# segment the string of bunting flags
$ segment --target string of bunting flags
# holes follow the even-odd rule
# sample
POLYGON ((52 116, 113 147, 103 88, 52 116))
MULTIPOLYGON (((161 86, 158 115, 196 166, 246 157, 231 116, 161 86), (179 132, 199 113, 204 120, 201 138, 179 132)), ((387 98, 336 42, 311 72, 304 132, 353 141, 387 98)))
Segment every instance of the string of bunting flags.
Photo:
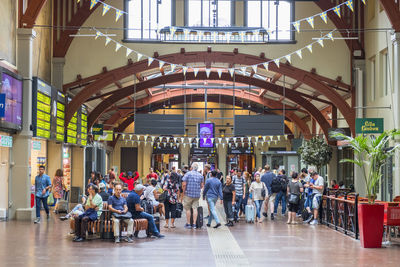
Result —
MULTIPOLYGON (((121 136, 122 140, 120 138, 120 141, 127 143, 131 142, 133 144, 138 143, 149 144, 167 145, 171 145, 179 147, 181 145, 185 146, 188 145, 196 145, 200 138, 196 137, 178 137, 160 136, 138 135, 130 133, 114 133, 114 139, 119 135, 121 136)), ((224 146, 227 145, 231 147, 232 143, 236 145, 240 144, 257 143, 264 145, 265 143, 269 144, 272 142, 277 143, 282 140, 288 140, 288 135, 279 135, 275 136, 263 136, 241 137, 227 137, 209 138, 217 147, 220 145, 224 146)), ((203 141, 206 142, 208 138, 203 138, 203 141)))
MULTIPOLYGON (((354 5, 353 0, 348 0, 329 9, 317 14, 301 19, 295 21, 290 23, 299 34, 300 30, 301 22, 307 22, 314 30, 314 20, 319 17, 327 25, 327 18, 328 12, 334 12, 341 19, 341 11, 342 7, 347 6, 354 13, 354 5)), ((170 35, 174 38, 177 31, 183 32, 185 40, 187 40, 190 33, 196 33, 200 42, 205 33, 210 33, 215 43, 220 32, 221 31, 205 30, 199 30, 191 28, 185 27, 169 26, 170 35)), ((103 6, 102 17, 111 9, 115 10, 115 21, 117 22, 123 14, 127 14, 129 13, 107 4, 103 1, 99 0, 91 0, 90 9, 91 9, 100 2, 103 6)), ((225 40, 229 43, 234 33, 238 33, 242 42, 244 42, 246 34, 249 31, 243 30, 245 31, 228 31, 224 32, 225 40)), ((252 30, 253 35, 258 36, 262 30, 269 35, 277 31, 276 27, 266 28, 260 27, 262 28, 252 30)), ((157 24, 157 32, 159 35, 161 30, 157 24)), ((366 0, 361 0, 365 6, 366 4, 366 0)), ((77 0, 78 4, 81 0, 77 0)))
MULTIPOLYGON (((292 55, 297 55, 301 60, 303 56, 302 51, 306 49, 311 53, 313 52, 313 45, 317 43, 322 47, 324 47, 324 40, 327 39, 334 41, 333 34, 336 30, 336 28, 325 35, 322 36, 317 40, 300 49, 299 49, 284 56, 258 64, 242 66, 239 68, 231 67, 233 68, 221 68, 217 70, 219 77, 221 77, 223 70, 228 71, 232 77, 236 70, 240 70, 245 76, 248 68, 251 68, 256 74, 259 67, 264 67, 265 70, 269 71, 269 64, 274 63, 279 69, 280 65, 280 61, 286 59, 290 64, 292 59, 292 55)), ((95 37, 96 41, 99 37, 105 37, 105 47, 111 42, 115 43, 115 52, 119 51, 123 47, 126 51, 126 57, 128 57, 134 52, 137 56, 137 61, 139 61, 143 58, 148 58, 148 67, 156 60, 159 64, 159 68, 160 70, 167 65, 171 66, 170 67, 170 71, 173 72, 178 68, 182 70, 184 76, 190 68, 194 71, 195 78, 201 68, 194 68, 169 62, 163 61, 153 57, 148 56, 144 54, 129 48, 126 46, 114 40, 95 28, 96 33, 95 37)), ((208 79, 211 72, 211 68, 206 68, 205 71, 208 79)))

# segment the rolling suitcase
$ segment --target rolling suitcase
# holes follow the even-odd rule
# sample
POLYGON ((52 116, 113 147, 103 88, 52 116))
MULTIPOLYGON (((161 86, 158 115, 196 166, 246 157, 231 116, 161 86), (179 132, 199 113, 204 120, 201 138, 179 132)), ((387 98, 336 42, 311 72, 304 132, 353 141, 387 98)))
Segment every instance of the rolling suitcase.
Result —
POLYGON ((69 195, 67 190, 65 193, 64 191, 64 197, 58 201, 58 204, 57 208, 56 213, 68 213, 69 209, 69 195))
MULTIPOLYGON (((202 228, 203 224, 203 207, 198 207, 197 210, 198 213, 196 223, 196 227, 198 228, 202 228)), ((190 222, 193 226, 194 223, 193 222, 193 213, 191 209, 191 213, 190 222)))
POLYGON ((255 221, 255 207, 252 202, 247 205, 246 204, 245 210, 245 214, 246 222, 249 223, 254 223, 255 221))

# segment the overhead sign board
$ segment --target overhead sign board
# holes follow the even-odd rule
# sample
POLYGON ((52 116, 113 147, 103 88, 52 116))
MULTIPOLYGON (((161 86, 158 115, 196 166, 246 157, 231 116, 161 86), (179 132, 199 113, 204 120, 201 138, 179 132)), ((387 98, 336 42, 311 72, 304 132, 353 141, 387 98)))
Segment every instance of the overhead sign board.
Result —
POLYGON ((92 128, 92 134, 95 135, 103 135, 103 126, 104 128, 103 124, 94 124, 92 128))
POLYGON ((382 118, 356 118, 356 134, 373 134, 377 133, 378 134, 383 133, 384 129, 384 119, 382 118))

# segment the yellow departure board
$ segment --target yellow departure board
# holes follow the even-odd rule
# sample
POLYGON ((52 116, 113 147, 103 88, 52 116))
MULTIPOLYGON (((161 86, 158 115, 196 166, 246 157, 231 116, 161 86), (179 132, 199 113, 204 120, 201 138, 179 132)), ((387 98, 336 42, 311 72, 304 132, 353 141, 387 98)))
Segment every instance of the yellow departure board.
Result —
POLYGON ((78 129, 78 131, 80 130, 80 141, 79 143, 84 146, 88 145, 87 144, 87 113, 88 113, 86 105, 81 107, 80 125, 80 129, 78 129))
POLYGON ((44 138, 49 139, 51 138, 51 114, 52 92, 52 87, 41 80, 35 77, 34 82, 34 95, 33 99, 34 103, 33 102, 34 112, 34 122, 36 126, 35 129, 35 136, 44 138))
POLYGON ((55 137, 57 141, 64 142, 65 140, 65 135, 64 137, 65 131, 65 126, 64 128, 65 120, 65 95, 57 90, 56 101, 56 112, 55 123, 52 124, 54 125, 53 132, 55 129, 55 137))

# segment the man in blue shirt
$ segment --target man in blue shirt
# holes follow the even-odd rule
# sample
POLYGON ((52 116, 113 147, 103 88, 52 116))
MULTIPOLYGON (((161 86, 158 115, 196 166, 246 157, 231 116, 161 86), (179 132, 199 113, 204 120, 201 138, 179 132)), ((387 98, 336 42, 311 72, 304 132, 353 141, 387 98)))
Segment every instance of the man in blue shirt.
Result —
POLYGON ((122 189, 122 184, 116 184, 114 190, 114 195, 108 199, 108 209, 112 212, 113 228, 115 240, 115 243, 120 243, 120 236, 119 238, 120 230, 120 221, 124 221, 127 225, 127 236, 126 241, 131 244, 133 241, 131 237, 133 233, 133 219, 131 218, 120 217, 126 215, 128 211, 127 202, 121 195, 122 189))
POLYGON ((146 213, 140 204, 140 196, 143 192, 145 188, 143 185, 139 184, 135 186, 134 191, 131 192, 126 199, 129 212, 131 212, 133 220, 134 219, 139 219, 144 218, 148 220, 148 222, 149 232, 154 236, 158 238, 162 238, 165 236, 161 234, 160 234, 156 227, 154 220, 154 217, 150 214, 146 213))
POLYGON ((195 223, 197 220, 197 210, 199 206, 199 199, 201 195, 201 190, 204 185, 204 178, 198 171, 198 164, 193 162, 191 170, 186 173, 182 180, 182 185, 184 197, 183 198, 183 205, 186 212, 186 216, 187 222, 185 226, 186 229, 196 229, 195 223), (191 210, 193 210, 193 220, 194 224, 192 225, 190 224, 191 210))
POLYGON ((36 211, 36 218, 34 222, 36 224, 40 223, 40 219, 41 201, 42 203, 47 215, 47 219, 49 219, 50 218, 48 205, 47 204, 47 199, 49 195, 49 191, 51 188, 51 181, 49 176, 45 174, 45 167, 43 166, 39 166, 39 173, 40 174, 35 177, 35 189, 36 211))
POLYGON ((277 177, 274 173, 270 171, 270 167, 268 164, 264 166, 265 172, 263 176, 262 174, 261 180, 266 186, 268 190, 268 195, 265 201, 264 202, 264 211, 263 215, 264 217, 268 217, 268 208, 270 207, 271 214, 271 218, 273 221, 274 217, 273 212, 274 212, 274 208, 276 193, 272 192, 272 181, 277 177))
POLYGON ((217 228, 221 226, 221 224, 218 217, 215 205, 218 199, 218 197, 221 201, 221 205, 223 201, 222 186, 222 185, 220 181, 217 177, 217 173, 214 169, 211 173, 210 178, 206 180, 206 181, 203 193, 203 198, 204 200, 207 195, 207 201, 209 205, 210 211, 210 215, 208 219, 207 227, 211 226, 212 219, 214 218, 216 222, 216 226, 213 228, 217 228))

